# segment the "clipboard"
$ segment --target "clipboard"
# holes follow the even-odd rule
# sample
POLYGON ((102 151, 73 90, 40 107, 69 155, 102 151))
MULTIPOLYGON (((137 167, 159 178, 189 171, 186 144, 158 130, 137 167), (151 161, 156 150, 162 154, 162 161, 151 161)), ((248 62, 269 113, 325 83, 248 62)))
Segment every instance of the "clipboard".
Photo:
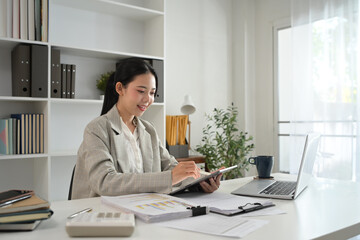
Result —
POLYGON ((210 178, 214 178, 220 174, 223 173, 227 172, 234 169, 238 167, 238 165, 235 165, 230 167, 216 171, 208 175, 206 175, 195 180, 184 186, 181 186, 178 188, 169 193, 169 195, 173 195, 185 192, 187 190, 191 187, 193 187, 199 184, 200 182, 209 180, 210 178))
POLYGON ((211 207, 210 210, 211 212, 221 214, 227 216, 231 216, 235 215, 248 213, 254 211, 260 210, 266 208, 275 206, 276 205, 271 202, 260 203, 254 202, 256 203, 248 203, 244 205, 238 207, 238 209, 230 210, 223 210, 211 207))

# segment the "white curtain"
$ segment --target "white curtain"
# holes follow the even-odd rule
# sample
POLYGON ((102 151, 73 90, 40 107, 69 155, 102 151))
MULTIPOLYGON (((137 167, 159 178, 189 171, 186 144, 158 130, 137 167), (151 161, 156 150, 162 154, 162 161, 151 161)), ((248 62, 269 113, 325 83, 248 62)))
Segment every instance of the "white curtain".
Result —
POLYGON ((290 124, 290 160, 289 165, 291 173, 297 173, 305 139, 304 135, 309 132, 318 132, 322 134, 319 150, 314 170, 315 175, 321 177, 349 180, 360 181, 360 105, 359 48, 360 44, 359 33, 359 0, 292 0, 291 18, 292 40, 292 106, 290 124))

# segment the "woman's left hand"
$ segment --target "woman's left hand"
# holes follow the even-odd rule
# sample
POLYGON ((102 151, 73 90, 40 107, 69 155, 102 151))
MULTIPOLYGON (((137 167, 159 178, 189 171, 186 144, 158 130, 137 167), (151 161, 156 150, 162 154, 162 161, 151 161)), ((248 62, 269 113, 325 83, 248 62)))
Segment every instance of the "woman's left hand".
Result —
POLYGON ((214 178, 210 178, 208 183, 207 181, 200 182, 200 186, 202 187, 203 191, 207 193, 211 193, 215 191, 219 188, 220 184, 220 181, 222 174, 220 174, 216 176, 214 180, 214 178))

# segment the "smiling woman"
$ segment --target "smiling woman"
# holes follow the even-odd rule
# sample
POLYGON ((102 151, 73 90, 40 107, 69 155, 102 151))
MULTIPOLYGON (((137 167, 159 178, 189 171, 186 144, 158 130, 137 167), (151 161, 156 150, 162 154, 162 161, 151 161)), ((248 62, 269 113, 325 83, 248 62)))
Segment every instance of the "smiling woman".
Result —
MULTIPOLYGON (((104 195, 110 196, 146 192, 153 192, 168 193, 172 191, 172 186, 177 184, 189 177, 200 178, 200 170, 193 161, 179 163, 168 152, 161 143, 155 129, 152 124, 140 118, 153 102, 157 87, 157 75, 153 68, 145 61, 137 58, 129 58, 121 61, 115 73, 111 75, 108 81, 101 115, 89 123, 85 129, 83 141, 79 149, 73 183, 72 194, 73 199, 99 196, 104 195)), ((219 188, 221 175, 208 183, 204 181, 200 184, 204 192, 212 192, 219 188)))

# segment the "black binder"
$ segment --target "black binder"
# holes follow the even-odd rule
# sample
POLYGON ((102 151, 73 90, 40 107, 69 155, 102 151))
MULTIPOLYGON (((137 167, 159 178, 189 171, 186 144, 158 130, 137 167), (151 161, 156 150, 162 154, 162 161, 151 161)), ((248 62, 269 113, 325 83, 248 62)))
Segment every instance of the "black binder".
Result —
POLYGON ((12 95, 17 96, 30 97, 31 93, 30 84, 30 46, 28 45, 20 44, 15 47, 12 51, 11 56, 12 79, 12 95))
POLYGON ((71 92, 70 94, 71 90, 71 66, 70 64, 66 64, 66 98, 71 98, 71 92))
POLYGON ((66 64, 61 64, 61 98, 66 98, 66 87, 67 89, 66 82, 66 77, 67 73, 66 68, 66 64))
POLYGON ((60 50, 58 49, 51 49, 51 97, 54 98, 60 98, 61 96, 61 75, 60 56, 60 50))
POLYGON ((47 46, 35 45, 31 45, 31 63, 32 61, 31 68, 31 96, 34 97, 41 97, 45 98, 47 97, 48 87, 47 76, 48 78, 48 50, 47 52, 48 47, 47 46))
POLYGON ((72 64, 71 67, 71 81, 70 94, 70 98, 74 99, 75 97, 75 79, 76 69, 76 65, 72 64))

